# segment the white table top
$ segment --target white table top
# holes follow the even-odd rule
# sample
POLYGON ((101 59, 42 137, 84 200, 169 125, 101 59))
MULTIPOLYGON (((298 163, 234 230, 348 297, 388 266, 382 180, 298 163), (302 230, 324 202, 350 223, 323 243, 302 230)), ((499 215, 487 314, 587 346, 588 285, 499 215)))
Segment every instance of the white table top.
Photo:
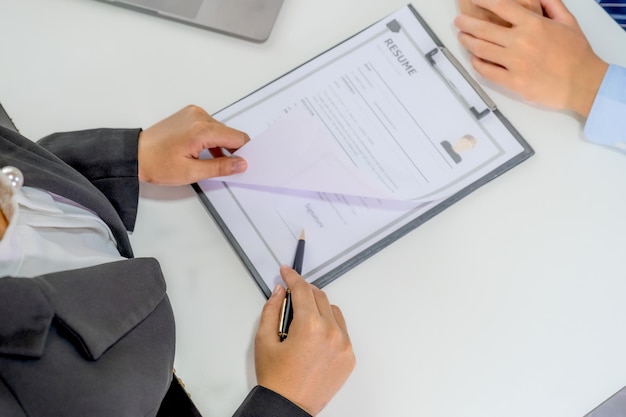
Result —
MULTIPOLYGON (((588 143, 582 137, 582 122, 568 114, 543 110, 523 103, 486 84, 487 92, 536 151, 534 157, 462 200, 326 287, 330 300, 340 306, 346 316, 358 363, 350 379, 321 416, 409 416, 448 417, 581 416, 626 384, 626 216, 626 156, 588 143)), ((34 139, 56 131, 100 127, 146 127, 192 102, 213 113, 404 5, 407 0, 344 0, 286 1, 269 41, 255 44, 88 0, 0 0, 0 100, 23 134, 34 139)), ((178 333, 177 370, 205 417, 231 415, 254 383, 253 337, 264 298, 190 187, 143 187, 139 219, 132 238, 137 256, 155 256, 161 261, 177 319, 178 333)), ((607 60, 626 66, 626 35, 590 0, 567 0, 598 53, 607 60)), ((467 66, 451 22, 457 11, 454 1, 415 0, 413 4, 452 52, 467 66)))

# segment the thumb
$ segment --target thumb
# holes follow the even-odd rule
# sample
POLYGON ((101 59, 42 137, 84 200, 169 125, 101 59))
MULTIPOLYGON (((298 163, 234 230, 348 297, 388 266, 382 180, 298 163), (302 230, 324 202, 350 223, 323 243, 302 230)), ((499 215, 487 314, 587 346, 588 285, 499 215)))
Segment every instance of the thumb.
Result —
POLYGON ((207 178, 226 176, 244 172, 247 168, 247 163, 245 159, 235 156, 230 157, 220 157, 211 159, 197 160, 195 167, 195 171, 193 175, 197 181, 207 178))
MULTIPOLYGON (((271 335, 278 336, 278 328, 283 301, 285 299, 286 291, 282 286, 277 285, 270 297, 267 301, 263 308, 260 319, 258 331, 258 334, 264 337, 271 335)), ((276 339, 278 341, 277 336, 276 339)))

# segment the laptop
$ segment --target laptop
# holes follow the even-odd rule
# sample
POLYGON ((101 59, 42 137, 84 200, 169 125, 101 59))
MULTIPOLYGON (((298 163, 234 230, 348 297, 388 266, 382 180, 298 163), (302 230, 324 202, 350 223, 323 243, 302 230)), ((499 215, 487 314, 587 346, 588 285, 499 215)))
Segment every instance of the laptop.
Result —
POLYGON ((284 0, 100 0, 105 2, 171 20, 256 42, 263 42, 268 39, 284 0))
POLYGON ((623 387, 622 389, 613 395, 595 409, 583 417, 626 417, 626 387, 623 387))

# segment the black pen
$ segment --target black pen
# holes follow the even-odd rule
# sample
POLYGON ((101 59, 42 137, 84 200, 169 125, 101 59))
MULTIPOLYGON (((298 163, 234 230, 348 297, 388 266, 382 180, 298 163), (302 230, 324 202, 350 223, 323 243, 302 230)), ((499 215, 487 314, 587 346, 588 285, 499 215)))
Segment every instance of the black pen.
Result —
MULTIPOLYGON (((278 333, 281 342, 285 340, 287 336, 289 327, 293 317, 293 309, 291 295, 291 291, 287 288, 287 293, 283 302, 281 316, 279 323, 278 333)), ((305 234, 303 230, 298 240, 294 262, 292 268, 299 274, 301 274, 302 270, 305 242, 305 234)))

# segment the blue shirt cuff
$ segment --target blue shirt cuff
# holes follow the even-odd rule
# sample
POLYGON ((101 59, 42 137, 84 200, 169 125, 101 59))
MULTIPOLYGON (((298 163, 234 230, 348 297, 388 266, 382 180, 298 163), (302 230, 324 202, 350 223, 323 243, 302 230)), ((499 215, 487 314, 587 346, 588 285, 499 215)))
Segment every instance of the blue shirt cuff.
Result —
POLYGON ((585 125, 584 134, 591 142, 602 145, 614 147, 626 152, 626 68, 615 65, 610 65, 606 73, 592 107, 585 125))

